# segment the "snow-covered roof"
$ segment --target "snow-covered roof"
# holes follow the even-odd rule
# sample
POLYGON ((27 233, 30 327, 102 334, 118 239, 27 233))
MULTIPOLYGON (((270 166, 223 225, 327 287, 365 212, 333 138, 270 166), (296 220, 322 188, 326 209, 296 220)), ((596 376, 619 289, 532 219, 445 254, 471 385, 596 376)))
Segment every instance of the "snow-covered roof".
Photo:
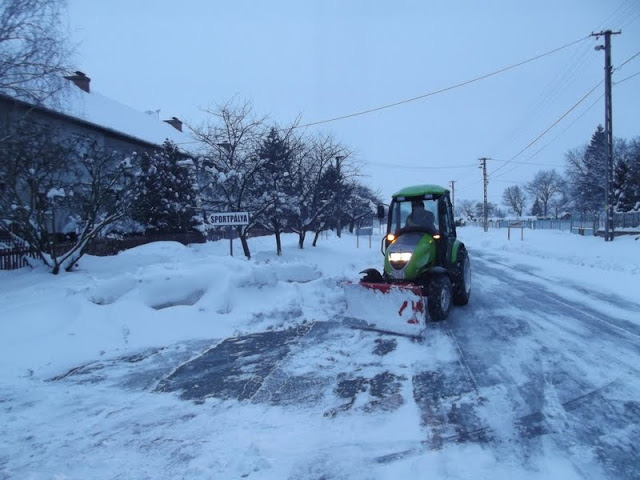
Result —
POLYGON ((167 139, 171 140, 182 148, 192 144, 194 140, 190 133, 180 131, 160 119, 155 112, 151 114, 139 111, 96 92, 88 93, 73 87, 66 97, 49 108, 60 113, 83 120, 94 125, 116 131, 125 135, 139 139, 146 142, 161 145, 167 139))

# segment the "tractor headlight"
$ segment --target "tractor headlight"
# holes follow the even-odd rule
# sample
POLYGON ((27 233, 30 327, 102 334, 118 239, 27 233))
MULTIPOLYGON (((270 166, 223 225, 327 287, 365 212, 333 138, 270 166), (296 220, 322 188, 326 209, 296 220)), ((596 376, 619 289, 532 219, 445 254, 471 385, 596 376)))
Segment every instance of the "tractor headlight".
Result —
POLYGON ((412 252, 392 252, 389 254, 389 258, 390 262, 402 262, 406 263, 410 260, 412 256, 412 252))

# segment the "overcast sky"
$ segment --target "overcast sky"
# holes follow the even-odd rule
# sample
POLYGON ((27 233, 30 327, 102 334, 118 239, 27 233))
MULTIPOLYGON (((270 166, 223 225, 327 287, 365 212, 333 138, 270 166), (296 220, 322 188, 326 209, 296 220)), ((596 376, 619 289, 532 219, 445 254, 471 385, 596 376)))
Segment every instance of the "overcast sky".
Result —
MULTIPOLYGON (((252 100, 255 110, 284 126, 302 114, 302 124, 319 121, 412 98, 492 72, 581 39, 601 29, 623 30, 611 39, 614 68, 640 51, 640 0, 521 0, 395 1, 308 1, 108 0, 69 0, 69 26, 77 47, 76 66, 92 78, 92 89, 139 110, 161 109, 161 118, 176 116, 194 125, 205 119, 201 108, 225 102, 233 97, 252 100)), ((604 53, 593 48, 604 41, 589 38, 559 52, 476 83, 396 107, 307 129, 329 131, 355 151, 355 156, 363 165, 364 181, 387 197, 403 186, 420 183, 448 184, 456 179, 456 198, 482 199, 482 185, 478 157, 489 157, 489 199, 497 203, 506 186, 528 182, 537 170, 552 168, 563 170, 565 152, 588 142, 597 125, 604 120, 603 85, 538 142, 500 169, 603 79, 604 53)), ((628 138, 640 136, 640 74, 614 87, 614 136, 628 138)), ((614 73, 614 82, 640 71, 640 55, 614 73)))

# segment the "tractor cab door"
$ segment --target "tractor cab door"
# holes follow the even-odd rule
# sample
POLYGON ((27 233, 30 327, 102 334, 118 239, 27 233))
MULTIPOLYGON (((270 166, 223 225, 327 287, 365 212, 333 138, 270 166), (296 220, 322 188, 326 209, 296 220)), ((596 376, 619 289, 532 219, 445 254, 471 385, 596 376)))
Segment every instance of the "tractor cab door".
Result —
POLYGON ((449 266, 452 250, 457 237, 453 211, 448 192, 440 198, 438 203, 440 232, 441 237, 440 242, 441 247, 439 250, 441 265, 445 266, 449 266))

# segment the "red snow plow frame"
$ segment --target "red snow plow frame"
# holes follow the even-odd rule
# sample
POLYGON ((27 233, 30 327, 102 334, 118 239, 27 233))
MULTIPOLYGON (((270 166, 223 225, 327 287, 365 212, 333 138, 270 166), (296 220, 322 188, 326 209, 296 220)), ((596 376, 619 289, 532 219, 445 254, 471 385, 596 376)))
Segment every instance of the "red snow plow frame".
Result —
POLYGON ((420 300, 404 300, 398 311, 398 316, 402 317, 403 314, 408 307, 413 313, 411 318, 407 320, 407 323, 412 324, 420 324, 419 316, 424 317, 426 309, 426 298, 422 295, 422 287, 411 284, 374 283, 370 282, 359 282, 358 284, 366 288, 379 291, 384 294, 388 293, 392 290, 408 290, 420 298, 420 300))
POLYGON ((413 336, 420 336, 427 323, 427 301, 420 286, 412 284, 361 281, 357 283, 347 281, 345 286, 347 302, 347 318, 351 320, 358 320, 360 324, 353 324, 355 327, 395 334, 413 336))

